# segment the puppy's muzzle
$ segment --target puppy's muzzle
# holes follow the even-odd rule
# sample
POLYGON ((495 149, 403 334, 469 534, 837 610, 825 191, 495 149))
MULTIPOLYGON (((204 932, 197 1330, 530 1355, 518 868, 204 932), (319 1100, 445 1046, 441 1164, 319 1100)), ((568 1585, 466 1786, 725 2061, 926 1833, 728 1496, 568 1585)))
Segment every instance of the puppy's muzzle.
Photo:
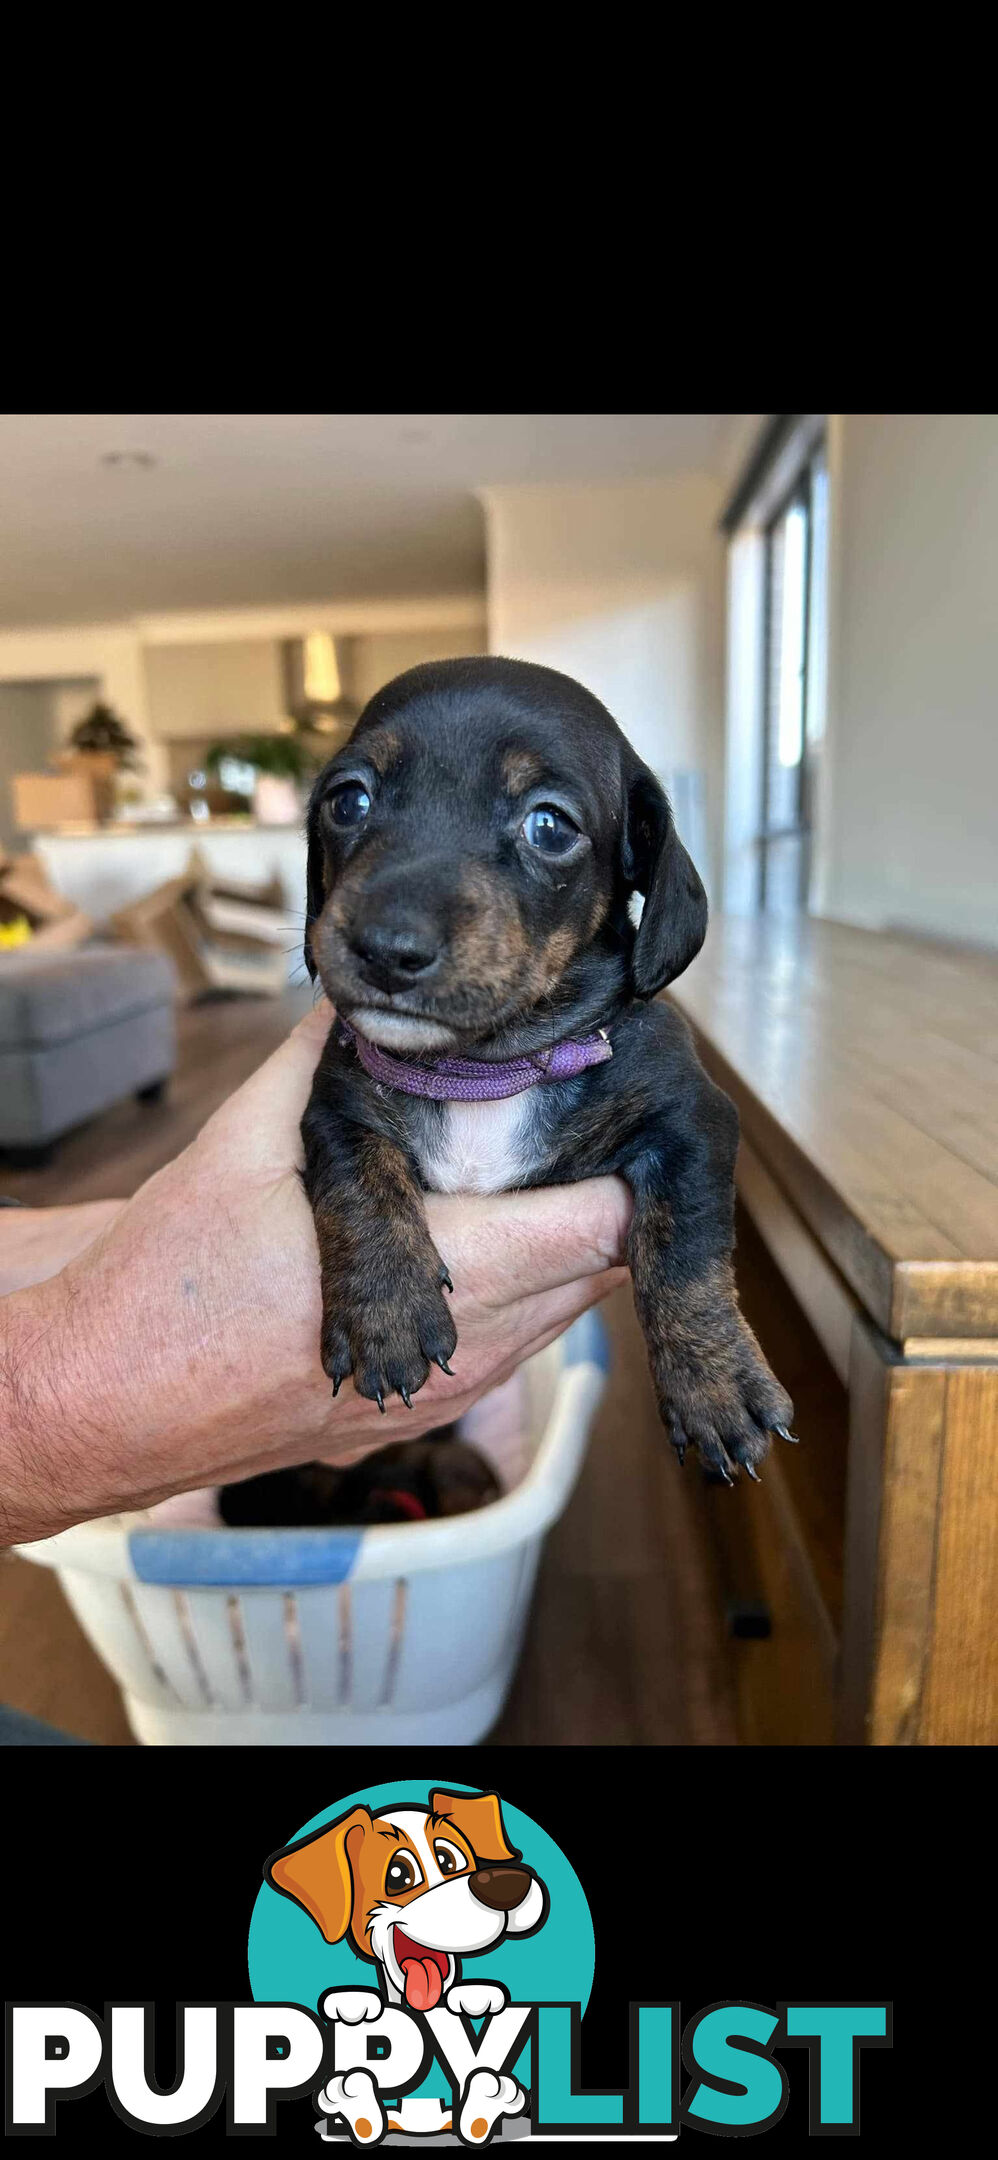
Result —
POLYGON ((430 914, 411 907, 396 904, 384 906, 375 913, 365 910, 362 918, 351 927, 349 941, 358 962, 363 979, 384 992, 391 993, 408 988, 427 975, 439 958, 443 940, 441 929, 430 914))
POLYGON ((489 1909, 508 1913, 522 1903, 529 1890, 532 1878, 525 1869, 510 1867, 495 1867, 475 1870, 469 1878, 469 1886, 475 1898, 489 1909))

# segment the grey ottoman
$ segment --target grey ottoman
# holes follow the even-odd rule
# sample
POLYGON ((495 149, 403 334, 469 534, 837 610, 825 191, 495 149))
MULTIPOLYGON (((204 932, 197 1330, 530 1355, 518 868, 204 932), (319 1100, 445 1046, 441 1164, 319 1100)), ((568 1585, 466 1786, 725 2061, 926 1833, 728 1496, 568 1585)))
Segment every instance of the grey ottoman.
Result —
POLYGON ((0 1148, 29 1161, 60 1135, 129 1094, 156 1094, 175 1066, 175 974, 166 956, 114 945, 95 945, 43 955, 21 950, 0 955, 0 1148))

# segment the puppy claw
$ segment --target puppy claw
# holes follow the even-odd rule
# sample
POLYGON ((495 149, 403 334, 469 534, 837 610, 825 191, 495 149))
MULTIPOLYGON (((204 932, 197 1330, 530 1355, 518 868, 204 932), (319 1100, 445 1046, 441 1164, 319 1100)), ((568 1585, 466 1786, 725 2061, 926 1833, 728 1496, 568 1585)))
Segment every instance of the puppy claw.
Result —
POLYGON ((440 1263, 434 1254, 431 1267, 401 1271, 393 1295, 371 1303, 348 1286, 346 1294, 340 1284, 324 1286, 323 1366, 331 1382, 340 1380, 352 1372, 356 1395, 377 1403, 380 1413, 387 1415, 387 1406, 395 1395, 411 1411, 416 1396, 428 1378, 433 1358, 447 1371, 458 1338, 450 1309, 438 1280, 440 1263))
POLYGON ((332 1396, 335 1401, 338 1394, 342 1381, 342 1376, 337 1375, 334 1379, 332 1391, 332 1396))
POLYGON ((678 1419, 664 1400, 659 1400, 659 1413, 668 1428, 670 1444, 678 1460, 679 1466, 683 1467, 689 1443, 689 1437, 678 1419))
POLYGON ((776 1426, 772 1429, 786 1442, 795 1445, 799 1444, 799 1437, 790 1431, 784 1426, 776 1426))
POLYGON ((761 1484, 762 1481, 751 1462, 745 1461, 743 1465, 747 1475, 754 1483, 761 1484))
POLYGON ((447 1376, 453 1377, 453 1371, 446 1359, 439 1355, 435 1355, 434 1361, 447 1376))
POLYGON ((448 1270, 444 1267, 441 1267, 440 1280, 441 1287, 445 1289, 451 1294, 453 1294, 454 1286, 448 1270))

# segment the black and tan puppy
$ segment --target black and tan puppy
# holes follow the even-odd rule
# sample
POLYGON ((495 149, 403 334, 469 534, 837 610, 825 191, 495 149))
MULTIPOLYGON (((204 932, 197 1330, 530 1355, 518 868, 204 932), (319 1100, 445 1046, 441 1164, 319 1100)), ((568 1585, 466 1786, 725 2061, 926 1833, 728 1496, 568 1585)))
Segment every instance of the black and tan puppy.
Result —
POLYGON ((501 1497, 501 1486, 486 1460, 449 1425, 424 1438, 389 1445, 343 1470, 321 1462, 269 1472, 221 1488, 218 1506, 222 1521, 229 1526, 306 1527, 332 1525, 372 1525, 447 1517, 477 1510, 501 1497))
POLYGON ((680 1457, 694 1444, 706 1465, 730 1479, 737 1464, 753 1475, 774 1430, 789 1436, 792 1408, 737 1307, 731 1264, 737 1112, 701 1069, 682 1017, 655 997, 698 953, 708 924, 705 894, 660 787, 599 701, 567 676, 528 663, 485 657, 417 667, 384 687, 367 706, 346 746, 318 777, 309 809, 306 959, 339 1013, 319 1065, 304 1122, 305 1182, 316 1220, 323 1290, 322 1362, 336 1389, 349 1374, 364 1397, 413 1396, 436 1361, 446 1371, 457 1341, 445 1292, 451 1279, 428 1231, 422 1191, 497 1190, 619 1173, 634 1194, 628 1261, 662 1414, 680 1457), (637 931, 628 910, 633 893, 645 897, 637 931), (490 1079, 510 1092, 489 1101, 490 1079))

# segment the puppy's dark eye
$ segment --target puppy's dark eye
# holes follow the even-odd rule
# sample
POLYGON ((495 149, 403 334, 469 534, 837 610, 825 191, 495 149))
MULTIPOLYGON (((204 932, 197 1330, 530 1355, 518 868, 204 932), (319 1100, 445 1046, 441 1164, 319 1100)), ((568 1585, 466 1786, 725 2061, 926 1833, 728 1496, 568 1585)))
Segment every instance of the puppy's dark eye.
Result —
POLYGON ((389 1864, 386 1875, 386 1890, 398 1894, 407 1891, 423 1881, 423 1875, 413 1855, 399 1852, 395 1855, 389 1864))
POLYGON ((355 827, 362 823, 371 809, 371 796, 362 783, 349 780, 336 790, 329 799, 329 813, 332 823, 341 828, 355 827))
POLYGON ((523 835, 529 845, 548 856, 559 856, 567 853, 579 837, 579 830, 563 811, 553 805, 543 804, 531 809, 522 826, 523 835))
POLYGON ((438 1866, 444 1876, 451 1875, 464 1871, 467 1866, 467 1859, 453 1845, 441 1838, 435 1842, 433 1849, 438 1866))

